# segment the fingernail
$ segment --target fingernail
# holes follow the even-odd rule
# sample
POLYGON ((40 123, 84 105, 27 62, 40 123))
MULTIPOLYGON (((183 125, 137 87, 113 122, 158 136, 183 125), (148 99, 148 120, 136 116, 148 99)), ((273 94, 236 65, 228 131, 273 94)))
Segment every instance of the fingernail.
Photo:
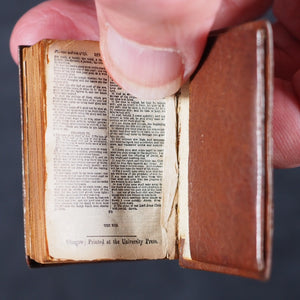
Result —
POLYGON ((158 99, 175 93, 180 87, 183 81, 184 67, 183 61, 179 52, 173 49, 165 48, 159 48, 146 45, 142 45, 138 43, 125 38, 115 31, 110 25, 106 24, 101 30, 100 46, 104 63, 108 71, 114 80, 128 92, 142 99, 158 99))

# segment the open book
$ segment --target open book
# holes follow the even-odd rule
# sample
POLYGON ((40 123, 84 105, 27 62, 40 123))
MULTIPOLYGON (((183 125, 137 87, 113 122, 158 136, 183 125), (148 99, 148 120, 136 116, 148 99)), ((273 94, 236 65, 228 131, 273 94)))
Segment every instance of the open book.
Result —
POLYGON ((270 25, 262 21, 243 25, 211 36, 202 62, 191 80, 175 96, 155 101, 136 99, 116 85, 106 72, 100 57, 98 42, 44 40, 31 47, 20 47, 23 140, 24 206, 26 255, 30 264, 48 264, 111 260, 122 260, 179 258, 181 266, 222 272, 263 279, 269 276, 272 228, 271 172, 271 124, 272 58, 270 25))

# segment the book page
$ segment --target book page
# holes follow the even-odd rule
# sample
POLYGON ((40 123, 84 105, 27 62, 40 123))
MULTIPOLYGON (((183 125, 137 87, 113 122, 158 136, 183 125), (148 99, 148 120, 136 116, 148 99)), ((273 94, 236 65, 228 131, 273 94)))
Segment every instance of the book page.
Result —
POLYGON ((178 104, 178 130, 179 134, 178 141, 178 158, 179 168, 178 191, 178 238, 180 242, 184 241, 182 252, 182 257, 185 259, 191 259, 190 248, 189 223, 189 214, 188 191, 188 170, 189 162, 188 164, 189 156, 189 81, 181 89, 181 93, 179 97, 178 104))
POLYGON ((163 258, 168 256, 175 250, 175 220, 173 211, 177 180, 176 135, 176 110, 174 97, 158 101, 138 100, 118 87, 107 74, 101 60, 98 42, 77 41, 70 42, 56 41, 49 43, 46 66, 47 92, 46 167, 47 174, 46 189, 46 226, 49 256, 56 260, 146 259, 163 258), (169 177, 169 181, 163 180, 165 172, 169 177))

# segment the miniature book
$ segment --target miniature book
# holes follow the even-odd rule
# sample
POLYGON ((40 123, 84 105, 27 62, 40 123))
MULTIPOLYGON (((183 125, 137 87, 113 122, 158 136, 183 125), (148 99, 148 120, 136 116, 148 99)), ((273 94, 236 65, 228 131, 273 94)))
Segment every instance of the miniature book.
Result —
POLYGON ((272 106, 272 41, 270 25, 262 20, 240 26, 210 35, 202 61, 189 82, 175 95, 159 100, 137 99, 120 88, 107 74, 100 57, 98 41, 72 41, 44 40, 32 46, 20 46, 20 69, 23 140, 23 177, 26 256, 30 265, 41 265, 114 260, 161 259, 179 259, 180 266, 264 279, 269 276, 272 232, 271 110, 272 106))

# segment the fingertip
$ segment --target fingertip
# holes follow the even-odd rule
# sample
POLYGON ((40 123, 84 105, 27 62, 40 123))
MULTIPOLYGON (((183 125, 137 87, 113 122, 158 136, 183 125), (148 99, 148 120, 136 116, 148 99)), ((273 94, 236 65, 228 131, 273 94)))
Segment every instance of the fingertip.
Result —
POLYGON ((19 60, 18 53, 18 47, 22 45, 32 45, 39 41, 41 36, 38 27, 39 24, 31 21, 30 18, 31 11, 29 11, 21 17, 14 27, 10 38, 10 50, 13 60, 18 64, 19 60), (29 13, 29 18, 28 16, 29 13))
POLYGON ((273 127, 274 154, 273 161, 274 167, 283 168, 290 168, 300 166, 300 103, 296 95, 290 82, 279 79, 275 79, 274 100, 273 127))
POLYGON ((47 1, 40 4, 31 9, 21 17, 13 29, 10 40, 10 48, 11 54, 15 62, 18 63, 18 45, 32 45, 43 39, 63 39, 68 40, 72 39, 77 40, 99 40, 99 35, 98 26, 94 3, 92 0, 85 1, 47 1))
POLYGON ((203 8, 203 2, 187 1, 177 1, 168 9, 162 9, 161 5, 167 3, 163 1, 137 1, 133 3, 129 1, 106 1, 98 0, 96 6, 100 31, 100 49, 105 66, 108 72, 118 84, 133 95, 143 98, 152 99, 161 98, 174 94, 191 75, 198 65, 206 43, 207 36, 213 22, 213 16, 218 5, 208 4, 203 8))
MULTIPOLYGON (((46 23, 48 18, 45 12, 45 3, 42 3, 32 8, 24 14, 21 17, 15 25, 11 34, 10 41, 10 49, 13 60, 18 64, 18 47, 21 45, 32 45, 48 35, 48 27, 46 23)), ((47 15, 50 16, 51 12, 47 15)), ((48 3, 46 5, 48 8, 48 3)))
POLYGON ((183 82, 184 66, 182 57, 176 49, 166 48, 161 48, 144 45, 132 41, 125 38, 118 33, 108 24, 101 25, 101 34, 100 47, 103 60, 108 71, 114 80, 126 90, 137 97, 145 99, 158 99, 175 93, 180 87, 183 82))
POLYGON ((12 58, 17 65, 19 63, 18 54, 18 46, 19 46, 17 42, 16 44, 15 29, 17 25, 16 25, 13 30, 10 38, 9 45, 10 51, 12 58))

